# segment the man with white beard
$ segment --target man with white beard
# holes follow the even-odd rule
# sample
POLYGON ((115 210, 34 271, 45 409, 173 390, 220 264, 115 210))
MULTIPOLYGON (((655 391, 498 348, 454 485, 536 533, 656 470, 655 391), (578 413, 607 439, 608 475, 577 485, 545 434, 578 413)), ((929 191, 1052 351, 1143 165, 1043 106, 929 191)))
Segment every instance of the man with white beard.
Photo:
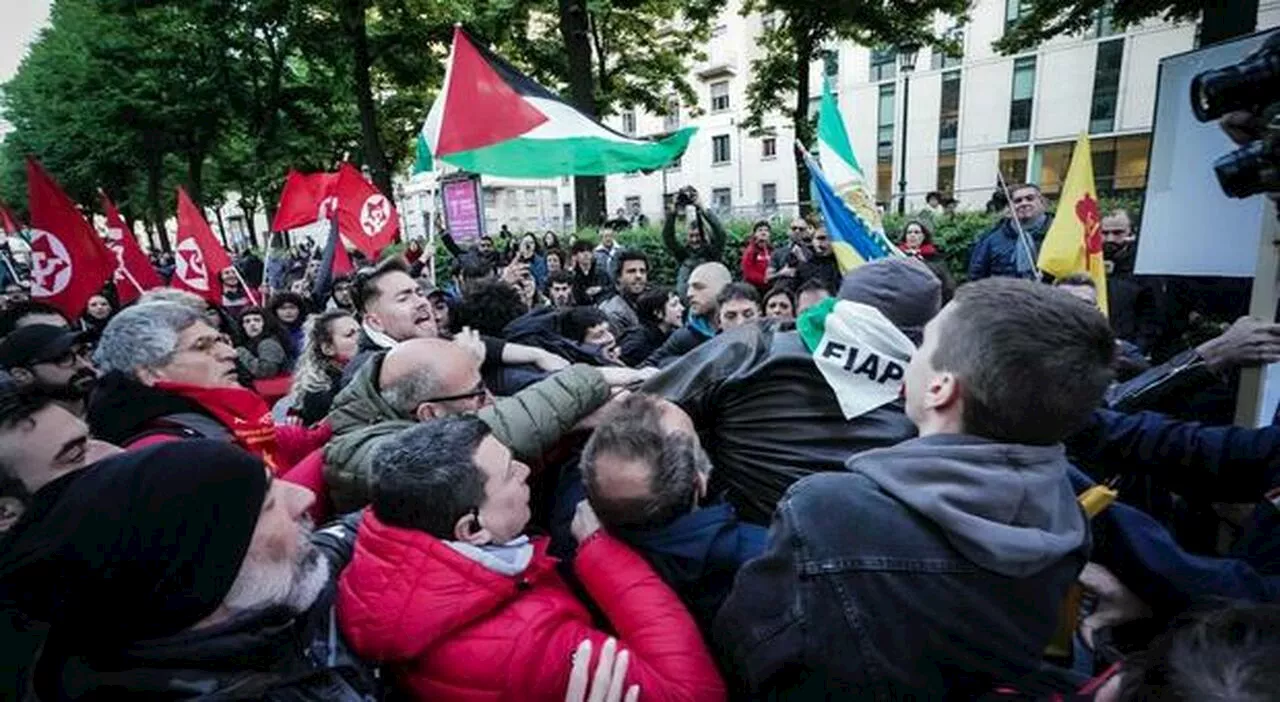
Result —
POLYGON ((48 631, 43 646, 22 682, 25 693, 38 700, 116 697, 363 701, 378 691, 372 671, 351 654, 332 619, 335 578, 350 558, 355 526, 339 523, 315 533, 305 512, 315 498, 309 490, 273 478, 259 459, 223 441, 189 440, 118 454, 40 487, 0 553, 0 603, 48 631))

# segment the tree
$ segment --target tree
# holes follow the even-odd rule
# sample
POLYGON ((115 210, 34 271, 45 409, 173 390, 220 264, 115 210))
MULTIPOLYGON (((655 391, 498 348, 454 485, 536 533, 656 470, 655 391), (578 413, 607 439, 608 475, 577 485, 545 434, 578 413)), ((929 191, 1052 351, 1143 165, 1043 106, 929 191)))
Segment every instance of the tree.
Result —
POLYGON ((1012 53, 1030 48, 1059 35, 1086 31, 1105 14, 1109 14, 1112 24, 1121 29, 1145 20, 1158 17, 1166 21, 1191 21, 1201 18, 1200 44, 1205 46, 1255 32, 1259 0, 1235 0, 1223 3, 1210 0, 1035 0, 1026 4, 1030 7, 994 46, 1003 53, 1012 53))
MULTIPOLYGON (((675 97, 684 105, 695 106, 698 98, 686 79, 690 62, 703 57, 701 48, 709 38, 711 21, 725 4, 724 0, 582 0, 546 0, 523 26, 523 33, 512 36, 506 44, 498 42, 506 56, 529 71, 535 79, 550 86, 567 86, 567 98, 581 111, 596 118, 613 114, 617 108, 639 107, 655 114, 667 114, 675 97), (557 17, 553 28, 548 18, 557 17)), ((603 209, 603 179, 599 177, 576 177, 575 196, 579 225, 597 225, 603 209)))
MULTIPOLYGON (((812 2, 808 0, 745 0, 742 10, 744 15, 753 12, 772 13, 777 19, 772 28, 765 31, 760 40, 763 56, 752 61, 752 80, 747 89, 748 113, 743 125, 755 132, 761 130, 768 115, 788 110, 797 140, 811 146, 814 127, 808 117, 810 66, 827 44, 836 40, 849 40, 865 46, 905 45, 932 45, 942 50, 955 51, 952 39, 932 33, 933 21, 938 12, 964 19, 968 4, 966 0, 849 0, 845 2, 812 2)), ((807 203, 809 199, 809 180, 801 159, 796 155, 798 202, 807 203)))

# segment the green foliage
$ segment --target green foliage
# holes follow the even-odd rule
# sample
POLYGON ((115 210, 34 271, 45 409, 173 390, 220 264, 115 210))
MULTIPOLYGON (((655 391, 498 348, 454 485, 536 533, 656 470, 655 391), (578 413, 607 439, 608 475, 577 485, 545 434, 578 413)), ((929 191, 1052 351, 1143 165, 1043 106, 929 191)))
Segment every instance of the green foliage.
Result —
MULTIPOLYGON (((963 23, 968 9, 968 0, 851 0, 844 2, 814 2, 810 0, 744 0, 741 11, 745 15, 755 12, 772 14, 779 19, 773 29, 765 32, 760 41, 762 55, 751 63, 752 80, 747 89, 749 115, 744 123, 749 129, 758 130, 765 126, 768 115, 787 113, 798 140, 812 146, 813 126, 808 118, 810 64, 829 43, 838 40, 850 40, 864 46, 898 45, 929 45, 952 52, 957 49, 954 39, 934 34, 931 29, 937 14, 951 15, 963 23)), ((808 201, 808 179, 799 177, 797 200, 808 201)))
POLYGON ((1111 25, 1120 30, 1144 20, 1157 17, 1169 22, 1197 19, 1204 12, 1223 12, 1220 3, 1203 0, 1036 0, 1023 4, 1031 8, 992 46, 1002 53, 1009 54, 1033 48, 1059 35, 1083 32, 1094 26, 1104 14, 1109 13, 1111 25))

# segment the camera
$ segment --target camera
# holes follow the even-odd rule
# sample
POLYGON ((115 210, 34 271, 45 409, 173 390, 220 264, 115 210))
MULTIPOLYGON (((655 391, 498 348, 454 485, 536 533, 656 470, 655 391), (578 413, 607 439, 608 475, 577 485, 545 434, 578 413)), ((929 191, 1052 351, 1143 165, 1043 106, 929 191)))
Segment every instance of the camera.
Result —
POLYGON ((695 188, 691 186, 687 186, 677 191, 675 198, 675 204, 676 208, 683 208, 694 204, 697 198, 697 192, 695 188))
POLYGON ((1280 93, 1280 32, 1274 32, 1258 50, 1234 65, 1202 72, 1191 82, 1191 102, 1193 111, 1198 120, 1206 122, 1236 111, 1250 112, 1262 123, 1261 137, 1217 159, 1213 169, 1225 194, 1234 198, 1245 198, 1259 193, 1280 191, 1280 100, 1275 99, 1280 93))

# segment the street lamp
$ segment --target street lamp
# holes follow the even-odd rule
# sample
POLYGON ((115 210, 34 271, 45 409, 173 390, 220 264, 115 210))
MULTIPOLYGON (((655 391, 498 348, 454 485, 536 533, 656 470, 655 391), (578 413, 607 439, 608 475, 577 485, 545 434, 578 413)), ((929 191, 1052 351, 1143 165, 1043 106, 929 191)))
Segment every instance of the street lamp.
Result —
POLYGON ((909 86, 910 74, 914 71, 919 47, 916 43, 898 46, 899 71, 903 78, 903 110, 900 171, 899 186, 900 195, 898 211, 901 216, 905 214, 907 178, 906 174, 907 164, 907 137, 909 106, 909 86))

